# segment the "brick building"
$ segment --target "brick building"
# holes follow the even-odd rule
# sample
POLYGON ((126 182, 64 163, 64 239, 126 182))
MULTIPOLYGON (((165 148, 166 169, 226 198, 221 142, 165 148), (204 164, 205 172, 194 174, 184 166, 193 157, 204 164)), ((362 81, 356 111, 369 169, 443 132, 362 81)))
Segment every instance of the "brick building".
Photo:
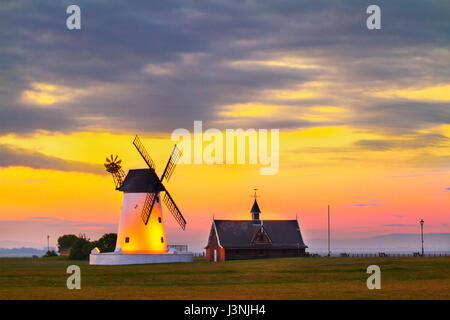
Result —
POLYGON ((304 256, 307 246, 304 244, 299 225, 297 220, 260 220, 260 211, 256 198, 251 210, 252 220, 213 220, 206 250, 206 257, 207 261, 219 261, 243 259, 265 258, 288 257, 304 256))

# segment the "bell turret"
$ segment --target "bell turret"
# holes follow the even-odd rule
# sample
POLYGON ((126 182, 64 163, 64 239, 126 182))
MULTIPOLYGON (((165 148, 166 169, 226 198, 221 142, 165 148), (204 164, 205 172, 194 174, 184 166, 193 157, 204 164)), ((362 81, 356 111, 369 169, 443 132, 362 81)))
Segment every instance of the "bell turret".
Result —
POLYGON ((252 213, 252 219, 255 223, 259 223, 260 222, 260 218, 259 216, 261 212, 258 205, 257 201, 255 198, 254 203, 250 212, 252 213))

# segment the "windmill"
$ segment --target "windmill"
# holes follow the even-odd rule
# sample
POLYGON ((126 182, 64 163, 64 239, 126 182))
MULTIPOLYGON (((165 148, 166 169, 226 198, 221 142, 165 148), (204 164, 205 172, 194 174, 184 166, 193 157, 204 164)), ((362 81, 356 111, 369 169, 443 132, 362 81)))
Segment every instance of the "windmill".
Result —
POLYGON ((147 165, 147 169, 133 169, 129 170, 126 176, 122 168, 122 161, 116 156, 111 155, 104 164, 106 171, 112 174, 116 190, 124 192, 116 247, 117 252, 121 251, 124 253, 153 253, 157 254, 166 253, 166 244, 161 202, 160 193, 164 191, 164 196, 163 201, 170 212, 183 230, 185 229, 186 221, 174 201, 167 189, 163 184, 163 180, 169 181, 182 154, 175 144, 174 147, 161 177, 159 178, 155 170, 155 165, 144 146, 137 135, 133 140, 133 144, 147 165))

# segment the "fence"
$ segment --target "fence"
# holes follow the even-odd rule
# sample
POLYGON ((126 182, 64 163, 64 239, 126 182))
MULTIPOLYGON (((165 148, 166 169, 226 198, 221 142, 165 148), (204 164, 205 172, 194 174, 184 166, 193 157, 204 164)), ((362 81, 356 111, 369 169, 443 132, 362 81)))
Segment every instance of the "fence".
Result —
MULTIPOLYGON (((355 257, 422 257, 421 253, 416 252, 411 254, 407 253, 382 253, 374 254, 376 253, 366 254, 358 254, 360 253, 351 254, 348 256, 355 257)), ((450 254, 446 253, 438 253, 426 254, 426 253, 422 256, 427 257, 432 257, 449 256, 450 254)))
MULTIPOLYGON (((341 253, 337 255, 335 254, 332 256, 337 257, 335 256, 342 257, 422 257, 421 253, 417 252, 411 253, 388 253, 380 252, 378 253, 341 253)), ((435 257, 450 256, 450 253, 424 253, 423 257, 435 257)), ((315 257, 328 256, 326 255, 322 255, 315 253, 309 253, 309 256, 315 257)))
POLYGON ((186 245, 172 244, 168 244, 167 247, 168 251, 170 249, 174 249, 178 252, 187 252, 188 250, 188 246, 186 245))

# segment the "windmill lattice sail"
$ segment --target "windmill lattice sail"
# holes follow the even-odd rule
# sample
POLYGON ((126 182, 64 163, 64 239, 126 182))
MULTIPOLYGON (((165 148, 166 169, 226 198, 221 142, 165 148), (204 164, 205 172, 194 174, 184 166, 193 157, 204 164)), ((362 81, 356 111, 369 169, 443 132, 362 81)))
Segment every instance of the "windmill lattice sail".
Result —
POLYGON ((154 163, 150 156, 137 135, 136 135, 134 140, 133 143, 136 148, 148 166, 154 170, 156 168, 154 163))
POLYGON ((178 162, 182 155, 182 151, 175 145, 172 152, 170 157, 163 174, 161 178, 161 182, 162 182, 164 178, 165 178, 168 183, 178 162))
POLYGON ((176 220, 179 224, 184 231, 185 229, 186 221, 170 195, 166 190, 163 201, 176 220))
POLYGON ((146 226, 147 224, 156 199, 155 193, 147 193, 147 195, 144 203, 143 208, 141 215, 143 221, 146 226))

